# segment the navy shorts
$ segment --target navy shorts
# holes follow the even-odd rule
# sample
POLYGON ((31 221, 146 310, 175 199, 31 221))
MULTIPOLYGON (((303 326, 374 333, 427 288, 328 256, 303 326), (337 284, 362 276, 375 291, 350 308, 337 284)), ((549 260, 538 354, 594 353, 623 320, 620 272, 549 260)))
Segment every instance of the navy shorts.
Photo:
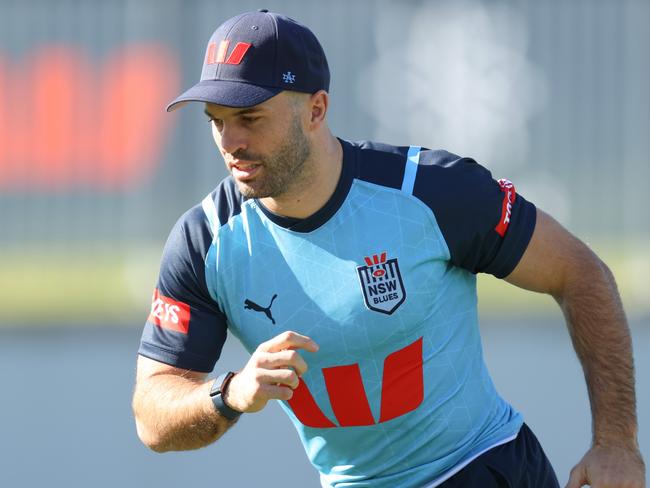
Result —
POLYGON ((559 488, 559 484, 554 471, 539 442, 527 425, 524 423, 516 439, 492 449, 478 457, 456 474, 441 484, 438 488, 559 488))

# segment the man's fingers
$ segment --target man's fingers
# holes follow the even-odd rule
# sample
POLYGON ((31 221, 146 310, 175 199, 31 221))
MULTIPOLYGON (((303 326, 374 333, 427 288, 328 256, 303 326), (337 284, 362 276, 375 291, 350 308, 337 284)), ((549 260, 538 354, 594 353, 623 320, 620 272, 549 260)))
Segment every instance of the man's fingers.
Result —
POLYGON ((269 400, 273 399, 278 400, 284 400, 286 401, 291 399, 293 395, 293 389, 286 386, 278 385, 266 385, 266 393, 269 400))
POLYGON ((301 377, 307 370, 307 364, 298 352, 294 350, 285 350, 273 353, 264 352, 259 353, 256 359, 256 366, 265 369, 272 369, 291 368, 301 377))
POLYGON ((264 370, 263 374, 258 377, 258 380, 262 383, 268 385, 273 385, 286 386, 292 389, 298 388, 299 378, 295 371, 291 369, 276 369, 274 370, 264 370))
POLYGON ((305 373, 308 366, 297 350, 304 350, 315 353, 319 347, 311 338, 288 330, 259 345, 244 369, 231 380, 228 397, 232 407, 245 412, 253 412, 261 410, 270 399, 289 400, 293 394, 293 390, 299 386, 299 377, 305 373))
POLYGON ((579 464, 573 468, 570 473, 570 477, 567 484, 565 488, 582 488, 587 481, 584 477, 584 470, 582 465, 579 464))
POLYGON ((256 412, 262 409, 270 399, 288 400, 292 397, 294 389, 299 386, 300 380, 296 372, 291 368, 277 369, 250 368, 235 375, 231 381, 227 393, 227 401, 231 407, 243 412, 256 412))
POLYGON ((319 346, 310 338, 292 331, 286 331, 261 344, 258 348, 258 350, 268 352, 277 352, 289 349, 303 349, 311 352, 315 352, 318 350, 319 346))

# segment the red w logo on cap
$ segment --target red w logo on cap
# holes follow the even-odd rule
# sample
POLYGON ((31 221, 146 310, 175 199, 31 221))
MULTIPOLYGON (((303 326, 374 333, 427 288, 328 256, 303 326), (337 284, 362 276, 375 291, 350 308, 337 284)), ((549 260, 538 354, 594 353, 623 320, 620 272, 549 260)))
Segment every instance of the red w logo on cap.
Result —
POLYGON ((206 64, 217 64, 222 63, 234 65, 240 64, 244 56, 252 44, 250 43, 238 42, 231 53, 226 60, 226 55, 230 42, 229 40, 222 40, 219 45, 218 50, 215 42, 208 44, 208 50, 206 58, 206 64))

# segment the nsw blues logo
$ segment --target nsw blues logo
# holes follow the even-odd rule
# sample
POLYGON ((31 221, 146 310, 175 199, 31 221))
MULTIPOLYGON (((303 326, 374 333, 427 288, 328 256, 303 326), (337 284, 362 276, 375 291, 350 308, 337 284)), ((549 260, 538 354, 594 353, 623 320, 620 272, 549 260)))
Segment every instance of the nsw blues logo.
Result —
POLYGON ((397 258, 387 260, 387 253, 383 252, 382 254, 364 258, 366 265, 357 267, 357 271, 363 294, 365 303, 368 309, 387 314, 391 314, 406 300, 406 294, 399 268, 397 258))

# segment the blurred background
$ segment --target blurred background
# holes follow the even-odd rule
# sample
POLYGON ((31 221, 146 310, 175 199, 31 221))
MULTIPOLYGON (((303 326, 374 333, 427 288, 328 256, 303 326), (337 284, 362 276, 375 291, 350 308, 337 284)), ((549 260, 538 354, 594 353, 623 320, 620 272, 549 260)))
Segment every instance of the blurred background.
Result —
MULTIPOLYGON (((152 454, 138 442, 129 408, 139 336, 148 311, 164 240, 177 217, 209 192, 226 173, 198 104, 167 115, 163 107, 183 90, 198 81, 207 40, 220 22, 242 11, 266 8, 288 14, 311 27, 327 52, 332 74, 330 124, 339 137, 442 148, 477 159, 498 177, 512 180, 520 193, 548 211, 601 255, 614 271, 631 322, 636 358, 641 448, 650 461, 650 303, 647 280, 650 275, 650 56, 650 3, 646 0, 507 1, 503 0, 376 1, 234 0, 0 0, 0 379, 0 486, 175 486, 179 485, 311 487, 319 484, 288 421, 276 405, 244 419, 216 445, 193 453, 152 454)), ((486 360, 501 393, 520 409, 541 440, 563 483, 590 443, 590 421, 586 390, 559 311, 550 298, 519 291, 493 278, 481 276, 479 295, 486 360)), ((240 368, 247 358, 240 345, 229 339, 217 369, 240 368)))

